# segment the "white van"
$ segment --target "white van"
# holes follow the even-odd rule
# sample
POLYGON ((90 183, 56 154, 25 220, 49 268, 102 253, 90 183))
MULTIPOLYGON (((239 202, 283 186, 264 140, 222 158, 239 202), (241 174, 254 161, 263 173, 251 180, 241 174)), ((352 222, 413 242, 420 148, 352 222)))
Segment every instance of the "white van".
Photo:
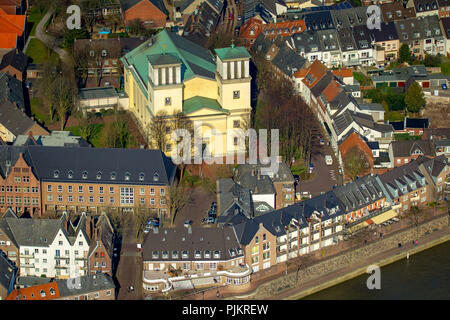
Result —
POLYGON ((331 155, 325 155, 325 161, 327 165, 332 165, 333 163, 333 161, 331 155))

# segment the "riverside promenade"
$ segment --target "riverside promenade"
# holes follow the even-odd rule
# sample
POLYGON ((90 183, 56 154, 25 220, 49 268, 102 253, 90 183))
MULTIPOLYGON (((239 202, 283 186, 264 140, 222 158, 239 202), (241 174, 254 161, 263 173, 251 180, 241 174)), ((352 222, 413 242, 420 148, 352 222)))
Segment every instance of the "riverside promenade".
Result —
POLYGON ((285 272, 286 267, 284 263, 252 275, 251 286, 246 293, 233 292, 226 287, 216 288, 173 298, 178 299, 203 300, 260 299, 300 299, 306 296, 353 278, 366 272, 368 266, 374 264, 380 267, 402 259, 406 259, 406 253, 413 254, 450 240, 450 231, 447 214, 439 214, 424 222, 416 228, 408 227, 404 225, 399 226, 378 240, 371 240, 368 244, 355 248, 345 248, 345 242, 340 246, 332 247, 333 254, 310 263, 297 273, 295 264, 289 266, 287 276, 285 272), (418 245, 413 245, 412 239, 418 240, 418 245), (396 245, 402 243, 401 249, 396 245))

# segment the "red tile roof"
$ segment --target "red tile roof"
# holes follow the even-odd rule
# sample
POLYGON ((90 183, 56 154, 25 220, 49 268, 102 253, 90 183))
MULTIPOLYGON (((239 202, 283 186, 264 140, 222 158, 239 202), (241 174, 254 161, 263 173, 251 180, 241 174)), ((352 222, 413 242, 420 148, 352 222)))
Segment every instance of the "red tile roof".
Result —
POLYGON ((332 80, 328 86, 322 91, 322 94, 326 97, 328 101, 331 101, 340 93, 341 89, 339 85, 336 81, 332 80))
POLYGON ((308 71, 308 69, 300 69, 294 73, 293 76, 296 78, 301 78, 301 79, 305 77, 308 71))
POLYGON ((59 298, 60 296, 57 283, 55 282, 51 282, 45 284, 33 286, 31 287, 19 289, 14 289, 8 296, 6 300, 51 300, 59 298), (51 289, 55 290, 54 291, 54 295, 51 294, 51 289), (45 294, 40 293, 46 293, 45 294))
POLYGON ((263 24, 262 21, 252 16, 241 28, 240 35, 241 38, 249 41, 249 43, 251 39, 256 39, 261 32, 268 38, 272 40, 279 34, 284 36, 288 36, 296 33, 303 32, 306 28, 304 20, 290 21, 275 23, 263 24))
POLYGON ((344 78, 349 77, 353 77, 353 73, 352 69, 344 68, 341 69, 333 70, 332 71, 335 76, 342 76, 344 78))
POLYGON ((327 72, 327 67, 318 60, 315 60, 310 66, 306 75, 305 74, 305 79, 302 80, 305 85, 309 88, 311 89, 327 72), (307 80, 307 77, 311 77, 311 80, 307 80))
POLYGON ((0 9, 0 49, 8 49, 15 48, 17 43, 17 38, 23 34, 25 26, 25 15, 11 15, 7 14, 4 10, 0 9))

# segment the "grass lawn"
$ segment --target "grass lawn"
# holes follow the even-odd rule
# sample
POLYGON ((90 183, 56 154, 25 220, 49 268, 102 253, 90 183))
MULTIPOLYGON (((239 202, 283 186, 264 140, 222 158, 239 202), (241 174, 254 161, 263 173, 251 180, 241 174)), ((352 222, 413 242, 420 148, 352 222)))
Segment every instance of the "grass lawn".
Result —
MULTIPOLYGON (((104 125, 103 123, 99 123, 94 125, 95 127, 95 131, 92 138, 91 138, 89 142, 95 147, 102 147, 101 144, 101 133, 103 129, 104 125)), ((72 126, 74 127, 69 127, 65 128, 65 131, 71 131, 73 135, 77 136, 81 136, 80 131, 80 126, 72 126)))
POLYGON ((399 134, 394 134, 395 141, 396 140, 421 140, 421 135, 418 136, 410 135, 407 133, 401 133, 399 134))
POLYGON ((403 121, 404 119, 404 112, 402 111, 389 111, 389 121, 403 121))
POLYGON ((48 60, 52 60, 57 61, 59 57, 58 56, 54 51, 50 49, 43 43, 38 39, 34 38, 30 40, 29 44, 25 53, 28 56, 32 59, 32 63, 43 63, 48 60))
POLYGON ((366 86, 371 85, 371 80, 367 77, 365 76, 361 73, 357 72, 353 72, 353 77, 361 84, 359 85, 366 86))
POLYGON ((27 18, 27 22, 28 22, 30 26, 32 26, 30 33, 30 36, 34 36, 37 25, 42 18, 45 14, 45 12, 44 12, 41 14, 37 8, 33 8, 27 18))
POLYGON ((42 124, 47 125, 54 122, 50 120, 49 110, 45 107, 43 100, 40 98, 36 97, 31 99, 30 104, 31 108, 31 112, 34 117, 38 122, 42 124))
POLYGON ((450 61, 445 62, 441 63, 441 72, 446 75, 450 75, 450 61))

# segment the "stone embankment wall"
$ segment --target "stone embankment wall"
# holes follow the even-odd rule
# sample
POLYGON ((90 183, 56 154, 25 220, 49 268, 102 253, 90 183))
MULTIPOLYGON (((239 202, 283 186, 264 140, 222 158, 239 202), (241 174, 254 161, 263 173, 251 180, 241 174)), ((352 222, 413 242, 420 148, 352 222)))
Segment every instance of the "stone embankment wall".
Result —
POLYGON ((292 289, 296 287, 296 283, 301 284, 306 284, 307 282, 317 280, 317 289, 314 291, 314 284, 308 288, 303 288, 299 287, 299 291, 295 293, 296 299, 302 296, 302 291, 308 291, 307 295, 325 288, 350 279, 364 272, 354 272, 358 269, 362 269, 360 264, 372 257, 393 251, 392 256, 400 253, 394 249, 398 248, 398 243, 407 244, 418 238, 421 245, 420 238, 435 231, 440 230, 449 226, 449 217, 445 215, 422 224, 418 227, 408 229, 389 236, 381 240, 346 252, 338 256, 332 257, 317 263, 299 271, 298 278, 295 272, 260 285, 255 291, 247 295, 235 296, 234 299, 263 299, 267 298, 277 299, 277 294, 282 292, 286 289, 292 289), (330 273, 339 271, 342 270, 342 274, 334 276, 330 279, 324 281, 320 281, 319 277, 325 277, 330 273))

